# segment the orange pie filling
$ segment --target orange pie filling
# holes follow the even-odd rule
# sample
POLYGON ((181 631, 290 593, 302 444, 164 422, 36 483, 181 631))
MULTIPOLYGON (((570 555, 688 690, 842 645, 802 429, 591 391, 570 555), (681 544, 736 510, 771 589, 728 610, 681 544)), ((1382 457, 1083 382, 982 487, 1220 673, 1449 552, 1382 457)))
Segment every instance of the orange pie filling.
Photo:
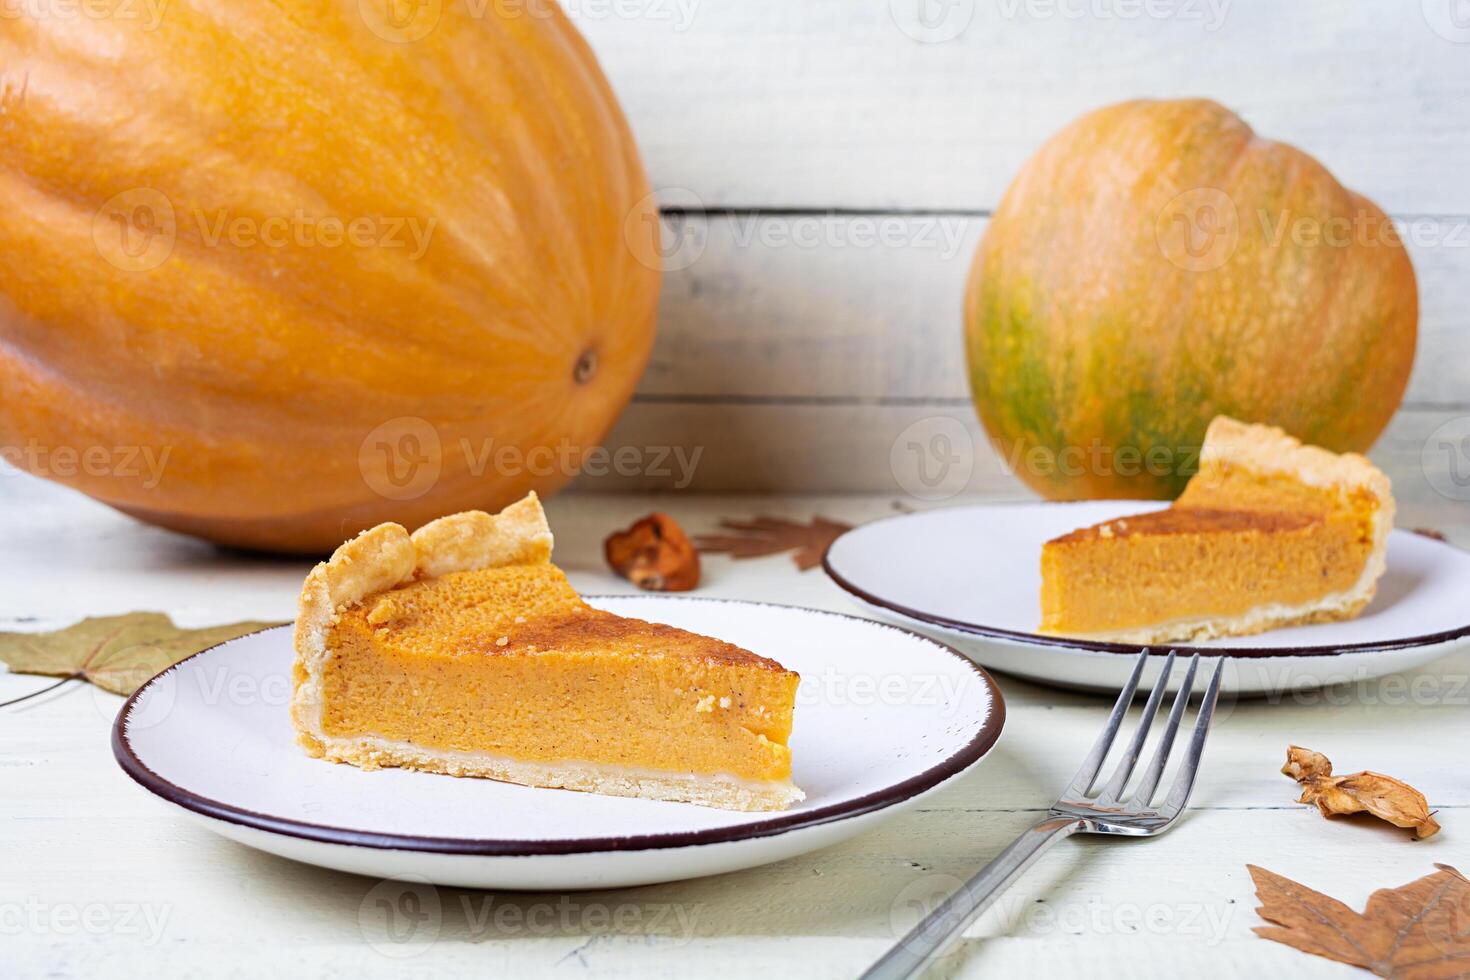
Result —
POLYGON ((1113 521, 1072 533, 1047 544, 1043 552, 1043 631, 1094 634, 1122 631, 1141 625, 1244 616, 1261 606, 1300 607, 1331 593, 1347 593, 1360 578, 1369 551, 1354 522, 1297 513, 1263 513, 1193 509, 1186 513, 1171 509, 1113 521))
POLYGON ((1256 633, 1281 626, 1352 618, 1370 603, 1384 568, 1387 539, 1395 505, 1387 478, 1362 457, 1304 445, 1276 428, 1244 424, 1221 416, 1212 423, 1201 453, 1200 470, 1170 509, 1106 522, 1048 541, 1042 548, 1042 632, 1109 641, 1146 644, 1256 633))
POLYGON ((753 782, 790 779, 789 747, 797 675, 737 647, 666 626, 615 616, 584 605, 556 566, 541 565, 458 573, 389 591, 343 613, 327 641, 331 656, 324 671, 323 732, 336 737, 369 735, 431 749, 509 757, 530 762, 587 764, 729 776, 753 782))
POLYGON ((470 512, 443 518, 410 535, 397 524, 381 525, 348 542, 309 575, 303 587, 295 634, 296 658, 291 716, 300 743, 310 755, 367 769, 400 767, 459 776, 479 776, 523 784, 752 810, 783 809, 804 797, 791 781, 790 737, 799 676, 781 665, 717 639, 588 607, 550 560, 552 538, 534 494, 498 515, 470 512))

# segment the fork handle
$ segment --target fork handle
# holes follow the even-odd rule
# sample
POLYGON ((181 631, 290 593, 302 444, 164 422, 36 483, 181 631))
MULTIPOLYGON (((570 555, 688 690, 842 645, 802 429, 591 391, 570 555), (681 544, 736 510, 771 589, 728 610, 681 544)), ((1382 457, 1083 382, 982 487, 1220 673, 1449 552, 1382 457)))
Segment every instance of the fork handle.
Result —
POLYGON ((943 955, 964 930, 994 902, 996 898, 1052 845, 1085 828, 1087 823, 1079 818, 1051 817, 1040 822, 1026 831, 1012 844, 931 912, 894 947, 862 975, 861 980, 907 980, 918 975, 943 955))

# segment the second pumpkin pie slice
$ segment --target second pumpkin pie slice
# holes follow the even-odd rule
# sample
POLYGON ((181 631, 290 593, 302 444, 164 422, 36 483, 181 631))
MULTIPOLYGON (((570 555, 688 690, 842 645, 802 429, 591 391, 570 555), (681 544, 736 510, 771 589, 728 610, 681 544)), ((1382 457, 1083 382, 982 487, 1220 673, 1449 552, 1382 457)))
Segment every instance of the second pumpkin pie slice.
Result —
POLYGON ((1383 570, 1395 506, 1388 478, 1362 457, 1304 445, 1279 429, 1218 418, 1211 424, 1201 453, 1200 470, 1170 509, 1095 524, 1045 543, 1042 555, 1042 632, 1110 642, 1152 644, 1251 634, 1289 625, 1354 618, 1370 603, 1383 570))

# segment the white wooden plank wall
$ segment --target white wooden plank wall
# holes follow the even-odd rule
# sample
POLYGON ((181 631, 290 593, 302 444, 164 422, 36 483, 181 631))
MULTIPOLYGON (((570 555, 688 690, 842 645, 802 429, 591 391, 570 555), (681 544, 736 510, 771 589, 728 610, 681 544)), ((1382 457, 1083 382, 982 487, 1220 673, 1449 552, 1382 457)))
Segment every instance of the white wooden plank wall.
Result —
POLYGON ((1090 108, 1133 96, 1209 96, 1237 109, 1264 135, 1295 143, 1323 160, 1346 185, 1373 198, 1401 223, 1419 274, 1422 312, 1420 357, 1403 411, 1375 454, 1395 475, 1408 518, 1429 521, 1464 502, 1436 491, 1421 467, 1426 437, 1470 411, 1470 30, 1456 27, 1450 2, 1191 0, 568 0, 567 6, 594 46, 625 105, 666 208, 666 235, 680 246, 667 279, 658 346, 637 399, 609 444, 703 449, 695 470, 583 479, 590 488, 781 489, 904 492, 914 477, 890 464, 891 449, 910 428, 953 435, 970 478, 945 489, 1021 490, 987 444, 969 408, 960 335, 960 304, 970 259, 991 212, 1020 165, 1050 134, 1090 108))

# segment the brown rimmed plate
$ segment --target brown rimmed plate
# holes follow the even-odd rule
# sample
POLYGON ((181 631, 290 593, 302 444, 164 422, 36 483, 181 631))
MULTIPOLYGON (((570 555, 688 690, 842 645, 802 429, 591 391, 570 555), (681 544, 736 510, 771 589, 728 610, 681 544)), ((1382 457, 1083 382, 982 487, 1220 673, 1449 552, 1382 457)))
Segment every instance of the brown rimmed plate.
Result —
MULTIPOLYGON (((1130 501, 955 506, 881 519, 848 532, 832 544, 823 563, 828 575, 862 608, 884 620, 919 630, 958 647, 988 667, 1047 684, 1115 692, 1125 681, 1139 647, 1038 634, 1041 546, 1049 539, 1104 520, 1157 509, 1161 504, 1130 501)), ((1372 605, 1356 620, 1293 627, 1251 636, 1156 648, 1161 655, 1171 649, 1228 659, 1221 689, 1239 695, 1269 695, 1378 678, 1422 666, 1470 643, 1470 555, 1442 542, 1406 531, 1391 533, 1387 569, 1372 605)))
POLYGON ((802 675, 792 740, 795 782, 808 794, 804 803, 780 813, 736 813, 691 805, 609 797, 396 770, 368 772, 307 757, 296 745, 287 715, 293 654, 289 626, 267 630, 214 647, 160 674, 127 700, 114 727, 114 753, 129 776, 175 808, 227 837, 271 853, 331 868, 381 877, 469 887, 521 889, 572 889, 622 887, 715 874, 779 860, 838 842, 891 817, 981 761, 997 741, 1005 718, 1002 697, 992 678, 959 651, 910 631, 850 616, 771 604, 660 596, 590 598, 589 602, 611 611, 718 636, 779 661, 802 675))

